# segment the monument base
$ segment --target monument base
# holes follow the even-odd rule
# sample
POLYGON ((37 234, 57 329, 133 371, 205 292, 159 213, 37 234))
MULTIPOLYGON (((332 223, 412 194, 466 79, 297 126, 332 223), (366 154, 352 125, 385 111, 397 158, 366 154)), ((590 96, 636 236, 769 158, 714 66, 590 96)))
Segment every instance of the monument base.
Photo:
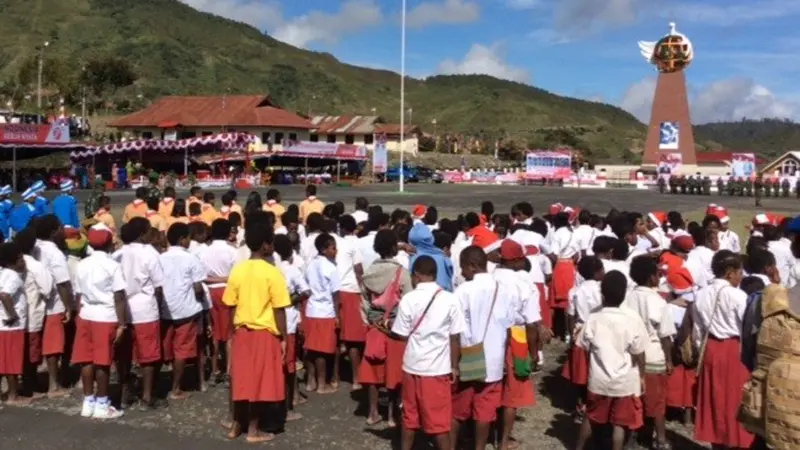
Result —
POLYGON ((677 71, 672 73, 659 72, 651 113, 650 123, 648 128, 643 159, 643 165, 658 165, 660 151, 681 152, 683 165, 696 165, 695 144, 690 116, 686 80, 684 71, 677 71), (662 145, 661 129, 663 123, 669 123, 676 127, 678 131, 677 144, 662 145))

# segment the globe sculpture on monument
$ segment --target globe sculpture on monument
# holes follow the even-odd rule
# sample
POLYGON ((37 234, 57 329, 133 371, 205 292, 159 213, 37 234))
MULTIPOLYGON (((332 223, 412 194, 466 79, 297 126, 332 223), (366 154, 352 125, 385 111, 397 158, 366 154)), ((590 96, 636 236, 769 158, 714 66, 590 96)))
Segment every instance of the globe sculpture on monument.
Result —
POLYGON ((672 161, 673 170, 676 165, 683 166, 681 171, 685 173, 693 173, 696 163, 695 145, 690 115, 685 75, 684 71, 691 63, 694 57, 694 48, 688 37, 677 31, 675 23, 670 23, 670 32, 655 42, 640 41, 639 46, 642 56, 659 71, 652 107, 643 160, 643 166, 658 166, 665 161, 672 161))

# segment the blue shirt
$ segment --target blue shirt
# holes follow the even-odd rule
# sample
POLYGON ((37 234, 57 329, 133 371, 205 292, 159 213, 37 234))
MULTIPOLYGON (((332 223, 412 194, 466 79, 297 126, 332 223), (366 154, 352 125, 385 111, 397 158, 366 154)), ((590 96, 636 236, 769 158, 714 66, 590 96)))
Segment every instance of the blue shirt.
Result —
POLYGON ((66 226, 70 226, 73 228, 79 228, 80 225, 77 210, 77 201, 72 195, 63 194, 54 199, 52 204, 53 214, 57 216, 61 223, 66 226))
POLYGON ((450 292, 453 292, 453 274, 454 270, 451 259, 440 249, 434 245, 434 239, 430 230, 425 224, 417 223, 412 228, 409 233, 409 244, 415 247, 417 251, 415 255, 411 256, 409 263, 409 270, 413 271, 413 266, 417 258, 424 255, 432 257, 436 263, 437 267, 437 274, 436 283, 443 289, 450 292))
POLYGON ((35 217, 35 207, 29 203, 25 202, 16 206, 12 209, 9 221, 11 229, 15 232, 19 232, 26 228, 30 222, 35 217))
POLYGON ((37 196, 34 205, 35 208, 34 213, 34 217, 39 217, 50 214, 51 210, 49 201, 43 197, 37 196))
POLYGON ((0 233, 6 241, 10 238, 10 231, 9 220, 14 204, 10 199, 6 199, 0 202, 0 233))

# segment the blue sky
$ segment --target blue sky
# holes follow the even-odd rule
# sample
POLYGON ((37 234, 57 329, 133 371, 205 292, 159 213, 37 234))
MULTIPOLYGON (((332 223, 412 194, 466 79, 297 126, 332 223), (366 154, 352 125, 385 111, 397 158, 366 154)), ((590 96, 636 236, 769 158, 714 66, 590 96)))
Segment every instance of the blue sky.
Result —
MULTIPOLYGON (((657 73, 639 56, 637 40, 656 40, 667 32, 669 21, 677 22, 678 30, 691 38, 697 56, 687 72, 694 123, 747 118, 780 117, 800 119, 800 89, 795 81, 800 73, 800 29, 795 25, 800 17, 800 0, 682 0, 407 0, 407 71, 411 76, 424 77, 441 73, 483 73, 526 83, 563 95, 602 101, 620 106, 647 121, 657 73)), ((400 71, 400 0, 180 0, 196 8, 250 24, 287 43, 312 50, 329 52, 350 64, 400 71)))

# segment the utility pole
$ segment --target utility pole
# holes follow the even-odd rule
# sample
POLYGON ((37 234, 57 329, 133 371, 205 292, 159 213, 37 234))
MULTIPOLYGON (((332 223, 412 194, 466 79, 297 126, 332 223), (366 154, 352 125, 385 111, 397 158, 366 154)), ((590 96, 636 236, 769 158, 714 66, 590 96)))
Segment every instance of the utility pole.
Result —
POLYGON ((37 88, 37 123, 40 124, 41 123, 42 103, 42 89, 43 67, 43 62, 44 52, 45 48, 49 46, 49 41, 45 41, 39 49, 38 69, 37 88))
POLYGON ((81 120, 80 129, 82 133, 86 133, 87 129, 86 114, 86 81, 85 76, 86 68, 84 65, 82 68, 81 90, 81 120))

